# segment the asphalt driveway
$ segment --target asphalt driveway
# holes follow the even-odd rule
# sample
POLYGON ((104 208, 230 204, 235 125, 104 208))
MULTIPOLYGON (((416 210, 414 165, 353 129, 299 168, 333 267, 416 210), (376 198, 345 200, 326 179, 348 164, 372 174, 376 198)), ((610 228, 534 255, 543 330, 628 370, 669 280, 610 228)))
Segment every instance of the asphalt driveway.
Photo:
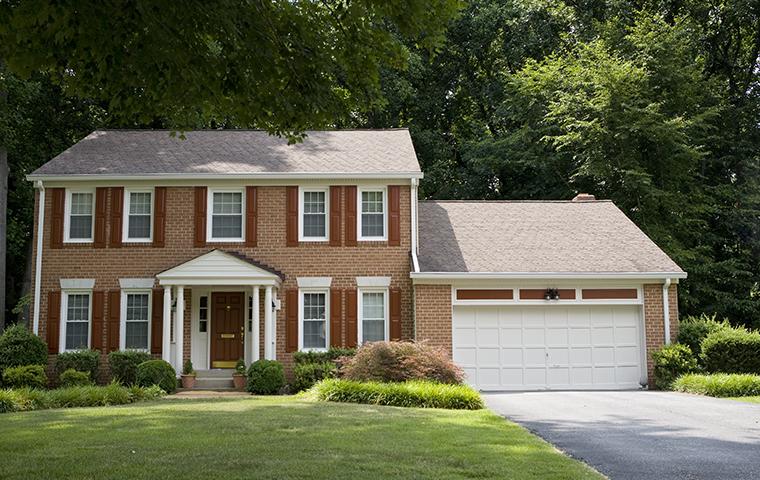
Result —
POLYGON ((617 391, 613 392, 532 392, 484 394, 485 401, 492 410, 522 425, 577 459, 584 461, 612 479, 760 479, 760 405, 713 398, 666 392, 617 391))

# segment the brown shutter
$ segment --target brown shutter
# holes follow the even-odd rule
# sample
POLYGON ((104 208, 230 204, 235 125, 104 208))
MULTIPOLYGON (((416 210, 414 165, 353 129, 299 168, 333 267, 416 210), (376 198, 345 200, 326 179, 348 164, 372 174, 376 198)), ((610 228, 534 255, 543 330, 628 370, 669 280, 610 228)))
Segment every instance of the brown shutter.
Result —
POLYGON ((329 244, 332 246, 341 246, 341 218, 342 214, 341 197, 343 188, 339 186, 330 186, 330 210, 329 217, 330 221, 329 225, 329 244))
POLYGON ((346 347, 352 348, 357 346, 358 341, 357 318, 357 289, 347 289, 346 292, 346 347))
POLYGON ((342 315, 342 299, 341 290, 338 288, 331 288, 330 293, 330 346, 338 347, 342 345, 341 339, 342 315))
POLYGON ((247 247, 257 247, 257 228, 258 208, 257 187, 253 186, 246 186, 246 222, 245 245, 247 247))
POLYGON ((298 350, 298 289, 286 289, 286 352, 294 352, 298 350))
MULTIPOLYGON (((54 249, 62 248, 63 244, 64 229, 65 201, 65 188, 51 188, 52 206, 50 247, 54 249)), ((45 208, 45 205, 40 205, 40 208, 45 208)))
POLYGON ((120 331, 120 301, 121 297, 120 290, 109 290, 108 310, 107 347, 109 352, 119 350, 120 343, 119 339, 120 331))
POLYGON ((388 192, 389 197, 388 202, 389 207, 388 222, 388 246, 400 246, 400 186, 388 186, 388 192))
POLYGON ((107 241, 106 229, 107 205, 107 197, 108 189, 104 187, 96 187, 95 202, 94 237, 93 244, 93 248, 105 248, 107 241))
POLYGON ((105 317, 104 300, 104 293, 101 289, 93 292, 92 304, 93 306, 92 320, 91 347, 94 350, 101 350, 105 353, 106 349, 104 347, 103 338, 105 317))
POLYGON ((166 201, 167 191, 166 187, 155 187, 154 192, 154 203, 153 236, 152 247, 161 248, 165 246, 165 234, 166 212, 166 201))
POLYGON ((390 340, 401 340, 401 292, 399 288, 390 288, 390 297, 389 301, 390 307, 390 340))
POLYGON ((61 291, 50 291, 48 294, 47 317, 47 323, 46 327, 48 351, 51 354, 57 354, 59 351, 60 315, 61 305, 61 291))
POLYGON ((206 238, 207 204, 207 188, 200 186, 195 188, 195 196, 194 201, 195 205, 194 212, 194 247, 204 247, 206 244, 206 238))
POLYGON ((154 288, 152 292, 151 338, 151 353, 156 354, 162 354, 163 316, 163 298, 164 292, 163 288, 154 288))
POLYGON ((286 189, 286 245, 290 247, 298 246, 298 216, 299 212, 298 201, 298 186, 288 186, 286 189))
POLYGON ((346 206, 345 233, 345 246, 357 246, 357 190, 356 186, 346 186, 345 189, 346 206))
POLYGON ((123 215, 124 195, 124 191, 123 187, 111 187, 111 209, 110 242, 110 247, 115 247, 117 248, 122 246, 122 227, 123 215))

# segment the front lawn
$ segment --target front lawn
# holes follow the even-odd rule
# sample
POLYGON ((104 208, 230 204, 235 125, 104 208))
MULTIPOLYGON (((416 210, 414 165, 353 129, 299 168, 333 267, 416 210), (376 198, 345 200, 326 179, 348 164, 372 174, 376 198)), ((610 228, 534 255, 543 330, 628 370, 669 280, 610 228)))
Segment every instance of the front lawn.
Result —
POLYGON ((760 396, 748 396, 744 397, 731 397, 728 399, 739 401, 751 403, 759 403, 760 405, 760 396))
POLYGON ((207 400, 169 400, 129 406, 58 410, 5 414, 0 419, 0 454, 3 479, 50 478, 272 478, 490 478, 602 478, 583 464, 567 457, 522 428, 488 411, 453 411, 310 402, 291 397, 250 397, 207 400))

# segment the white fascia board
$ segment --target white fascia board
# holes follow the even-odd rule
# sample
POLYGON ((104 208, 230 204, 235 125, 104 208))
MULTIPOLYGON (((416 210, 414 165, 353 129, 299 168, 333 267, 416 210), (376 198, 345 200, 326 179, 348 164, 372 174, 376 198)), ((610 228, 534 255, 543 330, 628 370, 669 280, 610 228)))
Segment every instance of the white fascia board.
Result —
POLYGON ((159 277, 159 285, 164 286, 257 286, 270 286, 279 287, 281 283, 278 278, 244 277, 178 277, 159 277))
POLYGON ((205 180, 233 179, 238 180, 253 180, 260 179, 283 180, 316 179, 423 179, 423 172, 404 172, 353 173, 347 172, 323 173, 301 172, 289 172, 285 173, 275 172, 266 172, 245 174, 241 173, 228 173, 220 174, 200 173, 196 174, 180 173, 142 174, 129 175, 119 174, 115 175, 99 174, 74 174, 60 175, 30 174, 25 177, 29 181, 35 181, 58 182, 88 180, 107 181, 142 180, 170 180, 174 179, 205 180))
POLYGON ((532 272, 528 273, 508 272, 411 272, 409 277, 415 280, 453 280, 468 279, 499 280, 528 279, 610 279, 629 280, 652 279, 683 279, 687 277, 687 272, 532 272))

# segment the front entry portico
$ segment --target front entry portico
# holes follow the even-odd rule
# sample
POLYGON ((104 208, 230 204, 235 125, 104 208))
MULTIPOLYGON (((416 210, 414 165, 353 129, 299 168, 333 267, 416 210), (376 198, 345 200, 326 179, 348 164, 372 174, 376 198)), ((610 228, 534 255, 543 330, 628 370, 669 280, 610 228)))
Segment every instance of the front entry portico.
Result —
POLYGON ((246 331, 244 322, 245 308, 244 304, 245 294, 241 292, 213 292, 211 296, 210 323, 210 360, 211 368, 234 368, 238 360, 244 357, 246 331))

